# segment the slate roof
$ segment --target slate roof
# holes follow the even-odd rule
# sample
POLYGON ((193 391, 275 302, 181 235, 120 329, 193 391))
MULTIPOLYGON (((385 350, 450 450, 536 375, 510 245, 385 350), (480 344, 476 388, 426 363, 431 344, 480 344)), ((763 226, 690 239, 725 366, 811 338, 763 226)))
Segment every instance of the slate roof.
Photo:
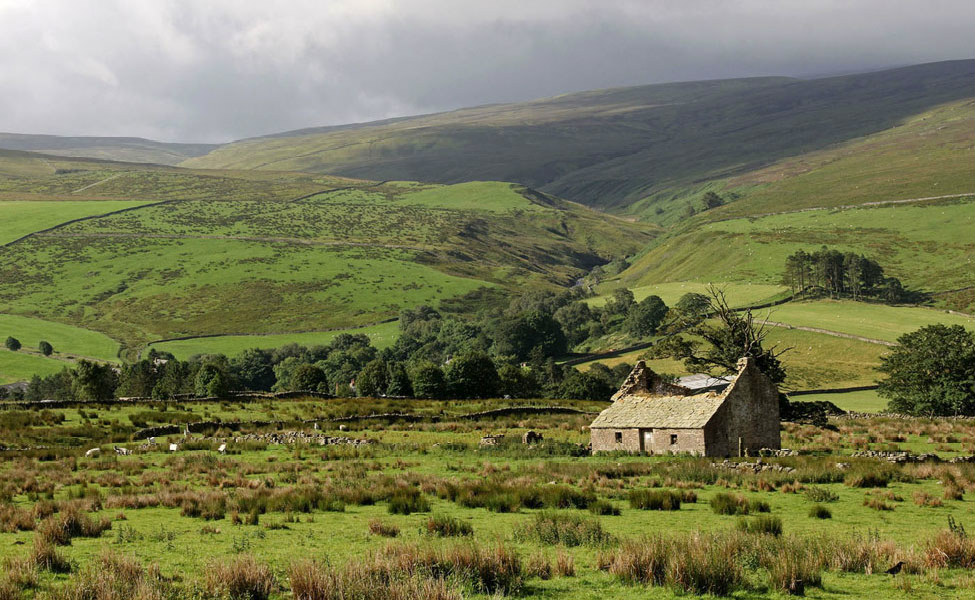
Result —
POLYGON ((687 388, 696 392, 701 392, 711 390, 718 390, 726 388, 735 378, 734 376, 728 377, 713 377, 707 374, 695 374, 679 378, 676 382, 677 385, 687 388))
POLYGON ((590 428, 703 428, 725 400, 725 396, 710 393, 690 396, 644 396, 630 395, 617 400, 594 420, 590 428))

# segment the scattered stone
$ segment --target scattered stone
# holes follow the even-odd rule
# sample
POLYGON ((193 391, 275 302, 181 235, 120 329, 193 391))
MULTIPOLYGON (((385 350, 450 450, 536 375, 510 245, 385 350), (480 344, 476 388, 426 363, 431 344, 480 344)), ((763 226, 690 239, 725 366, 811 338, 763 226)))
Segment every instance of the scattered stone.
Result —
POLYGON ((375 440, 344 437, 339 437, 311 434, 301 431, 289 431, 285 432, 252 433, 236 437, 232 440, 238 444, 248 441, 284 445, 304 444, 313 445, 360 445, 376 443, 375 440))
POLYGON ((483 436, 479 442, 479 446, 496 446, 504 439, 505 435, 503 434, 490 434, 483 436))

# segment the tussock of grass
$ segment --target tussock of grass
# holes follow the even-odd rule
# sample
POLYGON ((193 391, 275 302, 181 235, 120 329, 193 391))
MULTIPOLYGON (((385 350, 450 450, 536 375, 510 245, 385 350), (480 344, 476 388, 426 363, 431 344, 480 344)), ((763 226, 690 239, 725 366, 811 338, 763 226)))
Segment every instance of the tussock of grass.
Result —
POLYGON ((709 502, 712 509, 716 514, 725 515, 747 515, 754 512, 770 512, 770 506, 766 502, 755 499, 749 501, 746 497, 740 494, 728 493, 717 493, 709 502))
POLYGON ((470 524, 450 516, 441 514, 430 517, 425 524, 425 531, 427 534, 443 537, 472 536, 473 532, 473 528, 470 524))
POLYGON ((401 488, 392 494, 389 499, 388 510, 390 514, 397 514, 408 515, 414 512, 426 512, 430 510, 429 502, 424 498, 419 490, 414 488, 401 488))
POLYGON ((399 527, 394 524, 383 521, 382 519, 370 519, 368 526, 370 533, 384 537, 396 537, 399 535, 400 531, 399 527))
POLYGON ((771 535, 777 537, 781 535, 782 531, 782 520, 778 517, 767 515, 760 515, 753 518, 740 518, 737 522, 736 526, 738 530, 747 533, 771 535))
POLYGON ((634 490, 630 492, 628 499, 631 507, 637 509, 667 511, 675 511, 680 509, 682 498, 682 493, 669 490, 634 490))
POLYGON ((275 587, 275 578, 270 568, 265 564, 260 562, 252 556, 243 555, 229 560, 213 561, 207 566, 205 580, 208 589, 213 591, 215 596, 227 597, 233 600, 266 600, 271 594, 275 587))
POLYGON ((585 517, 554 512, 543 512, 535 515, 533 519, 515 530, 515 538, 522 541, 532 541, 549 545, 562 545, 571 547, 580 545, 597 546, 605 545, 613 540, 612 536, 604 530, 598 520, 585 517))

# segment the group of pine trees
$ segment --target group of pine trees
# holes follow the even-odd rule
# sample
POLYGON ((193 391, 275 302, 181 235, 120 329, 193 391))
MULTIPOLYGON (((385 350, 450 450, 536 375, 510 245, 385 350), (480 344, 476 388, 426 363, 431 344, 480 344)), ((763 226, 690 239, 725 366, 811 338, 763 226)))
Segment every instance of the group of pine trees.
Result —
POLYGON ((795 294, 804 294, 814 290, 820 290, 831 298, 849 298, 856 301, 872 298, 891 303, 907 301, 909 294, 897 278, 885 276, 883 268, 877 262, 862 255, 851 252, 843 252, 823 246, 819 251, 808 253, 801 250, 787 257, 785 264, 784 283, 790 286, 795 294))

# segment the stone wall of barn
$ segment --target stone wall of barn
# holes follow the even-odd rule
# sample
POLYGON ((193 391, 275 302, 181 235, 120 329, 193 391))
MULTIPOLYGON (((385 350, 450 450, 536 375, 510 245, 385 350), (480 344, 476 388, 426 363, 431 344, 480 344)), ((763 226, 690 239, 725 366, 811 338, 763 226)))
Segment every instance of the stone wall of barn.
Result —
POLYGON ((639 430, 634 428, 612 429, 595 428, 591 430, 591 443, 593 452, 598 452, 621 451, 635 453, 640 451, 640 445, 639 430), (616 442, 616 433, 621 432, 621 442, 616 442))
POLYGON ((674 429, 654 428, 653 433, 653 439, 652 450, 654 454, 686 453, 702 455, 706 452, 704 429, 674 429))
MULTIPOLYGON (((643 449, 643 451, 651 451, 655 454, 688 453, 701 455, 705 454, 705 432, 701 429, 653 429, 652 447, 643 449)), ((641 452, 641 438, 646 430, 631 428, 612 429, 608 428, 593 428, 591 432, 592 452, 620 451, 634 453, 641 452), (620 433, 621 441, 616 442, 616 433, 620 433)))
POLYGON ((726 447, 723 452, 713 452, 714 455, 738 455, 740 437, 742 450, 752 456, 756 456, 759 449, 766 448, 779 449, 781 445, 778 391, 775 385, 748 359, 741 359, 747 361, 735 382, 727 390, 726 400, 721 412, 727 411, 725 415, 717 414, 711 421, 716 421, 721 416, 726 423, 726 447))

